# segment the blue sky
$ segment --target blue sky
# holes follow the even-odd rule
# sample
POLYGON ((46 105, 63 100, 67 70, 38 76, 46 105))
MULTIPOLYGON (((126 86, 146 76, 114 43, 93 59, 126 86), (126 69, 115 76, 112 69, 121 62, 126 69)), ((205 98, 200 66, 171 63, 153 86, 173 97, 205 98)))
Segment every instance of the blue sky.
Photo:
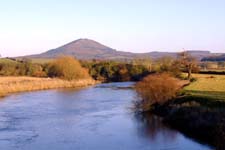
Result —
POLYGON ((17 0, 0 0, 0 53, 4 56, 14 56, 39 53, 52 49, 79 38, 87 38, 92 39, 118 50, 136 52, 163 51, 179 51, 183 48, 187 49, 204 50, 210 50, 214 52, 225 52, 225 0, 17 0))

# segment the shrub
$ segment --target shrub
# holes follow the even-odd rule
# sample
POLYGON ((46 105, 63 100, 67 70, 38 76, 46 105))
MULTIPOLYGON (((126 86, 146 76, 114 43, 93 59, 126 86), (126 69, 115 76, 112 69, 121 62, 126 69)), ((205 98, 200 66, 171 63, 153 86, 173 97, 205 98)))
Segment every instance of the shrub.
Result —
POLYGON ((42 65, 38 64, 34 64, 30 61, 26 59, 22 60, 12 60, 10 59, 4 62, 0 62, 0 75, 5 76, 35 76, 39 77, 46 76, 46 75, 43 69, 42 65))
POLYGON ((140 102, 138 102, 138 107, 144 111, 146 111, 152 108, 153 105, 158 104, 162 104, 175 97, 179 88, 179 85, 177 84, 178 80, 175 78, 169 75, 170 74, 162 73, 164 74, 160 74, 150 75, 146 77, 141 81, 137 83, 135 87, 138 94, 142 98, 140 102))
POLYGON ((78 61, 72 57, 68 56, 63 56, 58 58, 49 65, 48 74, 48 76, 53 77, 57 77, 62 78, 68 80, 79 79, 84 78, 88 78, 89 76, 88 71, 86 69, 82 68, 79 62, 80 61, 78 61))
POLYGON ((197 78, 192 78, 191 77, 190 82, 196 82, 197 80, 197 78))

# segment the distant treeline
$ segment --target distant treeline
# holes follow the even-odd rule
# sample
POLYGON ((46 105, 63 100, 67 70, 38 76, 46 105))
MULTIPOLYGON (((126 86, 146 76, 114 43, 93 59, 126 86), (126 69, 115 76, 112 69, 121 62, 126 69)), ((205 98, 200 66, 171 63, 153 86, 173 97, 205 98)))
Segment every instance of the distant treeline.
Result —
POLYGON ((126 62, 104 61, 82 61, 80 62, 72 57, 68 56, 63 57, 59 58, 47 63, 33 63, 32 60, 26 59, 20 60, 12 59, 8 58, 0 59, 0 76, 22 76, 45 77, 57 77, 64 78, 70 80, 90 76, 95 79, 107 82, 128 81, 135 81, 139 80, 143 77, 150 73, 150 71, 147 65, 130 63, 126 62))
POLYGON ((127 61, 98 61, 94 60, 86 61, 79 61, 69 56, 65 56, 60 58, 59 58, 46 63, 32 63, 36 61, 26 59, 20 60, 8 59, 10 58, 4 59, 0 59, 0 76, 22 76, 45 77, 57 77, 64 78, 70 80, 77 78, 81 78, 84 76, 89 76, 96 80, 99 80, 105 82, 134 81, 140 80, 147 75, 151 73, 158 72, 170 72, 177 76, 181 73, 175 62, 172 58, 168 57, 162 58, 156 61, 152 61, 151 59, 138 59, 127 61))
POLYGON ((0 59, 0 76, 23 76, 42 77, 56 77, 68 80, 86 78, 90 77, 87 70, 81 66, 80 62, 72 57, 68 56, 64 56, 56 59, 48 63, 32 63, 32 61, 28 59, 18 60, 10 59, 8 58, 0 59))
POLYGON ((205 62, 200 62, 199 65, 200 69, 203 70, 210 70, 208 71, 217 70, 219 69, 220 71, 221 69, 224 70, 225 68, 225 61, 203 61, 205 62))
POLYGON ((46 77, 55 77, 64 78, 70 80, 86 77, 91 77, 96 80, 99 80, 105 82, 133 81, 139 81, 144 77, 151 73, 160 73, 165 72, 170 74, 176 77, 180 77, 182 72, 186 72, 190 75, 188 77, 190 80, 192 72, 199 72, 200 70, 209 71, 215 71, 211 69, 225 67, 225 62, 197 62, 192 56, 185 52, 181 52, 183 53, 179 53, 177 59, 170 57, 163 57, 156 60, 153 60, 149 58, 142 58, 130 60, 123 61, 101 60, 93 60, 79 61, 74 58, 70 56, 63 56, 59 58, 46 61, 38 61, 26 59, 22 59, 18 60, 16 59, 4 58, 0 59, 0 76, 23 76, 46 77))
POLYGON ((217 56, 213 56, 202 58, 202 61, 225 61, 225 54, 217 56))
MULTIPOLYGON (((153 60, 149 58, 145 58, 135 59, 127 61, 84 61, 82 62, 82 66, 83 66, 89 70, 89 73, 94 79, 108 82, 127 81, 138 81, 142 79, 146 76, 152 73, 159 73, 166 72, 176 77, 181 77, 181 75, 182 71, 187 72, 188 70, 187 64, 181 64, 181 61, 177 59, 175 59, 171 57, 163 57, 156 60, 153 60)), ((195 72, 199 70, 195 64, 191 64, 191 72, 195 72)))
POLYGON ((91 61, 93 62, 82 62, 82 65, 89 70, 89 73, 94 79, 109 82, 128 81, 137 81, 139 80, 150 73, 150 71, 146 66, 139 64, 135 65, 131 63, 119 62, 109 61, 95 62, 91 61))
POLYGON ((33 64, 30 60, 26 59, 21 60, 17 60, 6 58, 2 58, 0 61, 0 75, 3 76, 30 76, 41 77, 45 77, 47 76, 47 72, 48 66, 47 64, 33 64))

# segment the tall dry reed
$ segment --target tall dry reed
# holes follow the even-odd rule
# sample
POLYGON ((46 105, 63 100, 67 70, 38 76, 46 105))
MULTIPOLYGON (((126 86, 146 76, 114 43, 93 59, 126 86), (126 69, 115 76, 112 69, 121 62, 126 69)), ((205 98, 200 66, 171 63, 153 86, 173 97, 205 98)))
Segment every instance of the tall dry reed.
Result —
POLYGON ((74 80, 69 81, 56 78, 44 78, 26 77, 0 77, 0 96, 4 96, 10 93, 20 92, 27 91, 41 90, 59 88, 65 88, 82 87, 90 85, 96 84, 97 82, 91 78, 89 78, 74 80))

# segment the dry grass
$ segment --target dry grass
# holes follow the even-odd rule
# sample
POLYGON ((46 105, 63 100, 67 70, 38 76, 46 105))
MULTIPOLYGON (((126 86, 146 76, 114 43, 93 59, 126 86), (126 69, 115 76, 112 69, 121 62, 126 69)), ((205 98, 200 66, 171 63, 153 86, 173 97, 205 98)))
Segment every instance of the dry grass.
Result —
POLYGON ((59 88, 65 88, 82 87, 90 85, 93 85, 97 83, 96 81, 90 78, 75 80, 70 81, 54 78, 44 78, 26 77, 0 77, 0 96, 4 96, 10 93, 20 92, 27 91, 41 90, 59 88))

